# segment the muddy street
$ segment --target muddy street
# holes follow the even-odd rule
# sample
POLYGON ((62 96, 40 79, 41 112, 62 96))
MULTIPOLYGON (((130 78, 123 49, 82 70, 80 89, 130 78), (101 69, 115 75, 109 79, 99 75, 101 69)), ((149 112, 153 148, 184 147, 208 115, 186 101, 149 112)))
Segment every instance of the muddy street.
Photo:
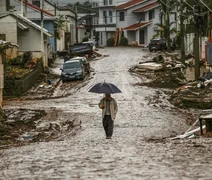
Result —
POLYGON ((72 88, 68 96, 55 99, 15 101, 10 101, 6 102, 4 108, 10 110, 21 108, 35 110, 58 111, 57 116, 53 113, 49 118, 54 120, 69 119, 76 119, 81 122, 81 128, 74 133, 68 133, 60 139, 49 142, 37 142, 25 146, 12 148, 0 151, 0 179, 90 179, 94 180, 105 179, 139 179, 202 179, 207 180, 211 179, 212 158, 211 154, 212 140, 199 138, 190 140, 170 140, 169 138, 182 133, 186 131, 190 126, 186 124, 188 116, 170 104, 162 90, 141 86, 134 85, 148 80, 144 78, 140 78, 129 73, 128 69, 140 61, 142 56, 147 56, 148 52, 144 51, 140 48, 106 48, 100 49, 100 53, 107 56, 96 61, 91 61, 91 67, 95 70, 92 74, 92 78, 72 88), (114 134, 111 140, 105 139, 101 118, 101 111, 97 105, 103 95, 89 93, 88 90, 91 85, 103 81, 110 82, 115 84, 121 89, 122 93, 113 95, 118 104, 118 113, 115 121, 114 134))

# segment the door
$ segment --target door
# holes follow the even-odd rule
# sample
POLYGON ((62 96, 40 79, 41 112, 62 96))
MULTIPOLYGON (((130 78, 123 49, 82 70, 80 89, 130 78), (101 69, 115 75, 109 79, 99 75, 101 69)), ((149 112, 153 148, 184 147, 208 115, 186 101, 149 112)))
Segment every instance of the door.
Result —
POLYGON ((145 31, 144 30, 140 30, 139 38, 140 36, 139 44, 145 44, 145 31))

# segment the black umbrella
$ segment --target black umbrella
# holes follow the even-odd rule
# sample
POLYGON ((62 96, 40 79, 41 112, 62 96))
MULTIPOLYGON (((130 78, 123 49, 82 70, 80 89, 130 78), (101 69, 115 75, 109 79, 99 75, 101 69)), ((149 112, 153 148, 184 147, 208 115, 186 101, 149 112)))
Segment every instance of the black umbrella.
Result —
POLYGON ((98 83, 94 85, 90 88, 88 92, 99 93, 99 94, 101 93, 108 94, 121 93, 121 90, 118 89, 118 87, 111 83, 101 82, 103 83, 98 83))

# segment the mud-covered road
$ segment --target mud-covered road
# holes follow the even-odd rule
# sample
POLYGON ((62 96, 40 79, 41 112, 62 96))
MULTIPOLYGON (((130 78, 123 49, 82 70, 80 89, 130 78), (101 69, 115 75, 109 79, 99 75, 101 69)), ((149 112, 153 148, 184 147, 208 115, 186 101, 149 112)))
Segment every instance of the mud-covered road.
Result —
MULTIPOLYGON (((110 55, 97 61, 92 61, 91 66, 95 71, 91 80, 87 83, 85 82, 75 90, 71 90, 71 94, 67 97, 47 100, 11 101, 6 102, 5 109, 15 109, 19 107, 28 109, 61 111, 61 118, 65 114, 67 118, 76 118, 82 122, 82 127, 74 134, 67 134, 61 141, 43 142, 39 142, 25 146, 0 151, 0 179, 90 179, 94 180, 109 179, 113 180, 154 179, 166 179, 170 180, 175 179, 197 179, 212 180, 212 140, 199 138, 190 140, 169 140, 169 137, 182 133, 190 127, 186 123, 187 115, 176 109, 167 101, 167 97, 161 90, 144 87, 135 86, 136 83, 146 81, 130 74, 128 70, 131 66, 138 63, 142 56, 147 56, 146 52, 139 48, 107 48, 99 50, 101 54, 110 55), (101 111, 97 105, 102 96, 97 94, 88 93, 89 87, 93 84, 102 81, 110 82, 117 85, 123 92, 112 96, 117 100, 119 109, 115 123, 113 139, 109 140, 105 139, 105 135, 102 127, 101 116, 101 111)), ((51 116, 52 120, 57 117, 51 116)))

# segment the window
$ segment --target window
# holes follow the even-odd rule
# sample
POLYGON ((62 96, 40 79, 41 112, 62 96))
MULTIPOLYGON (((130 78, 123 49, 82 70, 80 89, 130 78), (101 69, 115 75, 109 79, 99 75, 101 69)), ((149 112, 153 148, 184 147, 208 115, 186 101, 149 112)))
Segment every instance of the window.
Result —
POLYGON ((40 0, 33 0, 32 3, 34 5, 38 7, 40 7, 40 0))
POLYGON ((104 5, 108 5, 108 0, 104 0, 103 4, 104 2, 104 5))
POLYGON ((113 12, 111 11, 109 11, 109 18, 111 24, 113 21, 113 12))
POLYGON ((107 24, 107 15, 106 11, 103 11, 103 15, 104 23, 107 24))
POLYGON ((120 12, 119 15, 120 16, 119 19, 120 21, 124 21, 124 12, 120 12))
POLYGON ((0 34, 0 40, 6 41, 6 34, 0 34))
POLYGON ((112 5, 112 0, 109 0, 109 4, 112 5))
POLYGON ((150 10, 149 13, 149 20, 151 20, 155 18, 155 11, 154 10, 150 10))
POLYGON ((140 15, 140 21, 145 21, 145 12, 141 12, 140 15))

